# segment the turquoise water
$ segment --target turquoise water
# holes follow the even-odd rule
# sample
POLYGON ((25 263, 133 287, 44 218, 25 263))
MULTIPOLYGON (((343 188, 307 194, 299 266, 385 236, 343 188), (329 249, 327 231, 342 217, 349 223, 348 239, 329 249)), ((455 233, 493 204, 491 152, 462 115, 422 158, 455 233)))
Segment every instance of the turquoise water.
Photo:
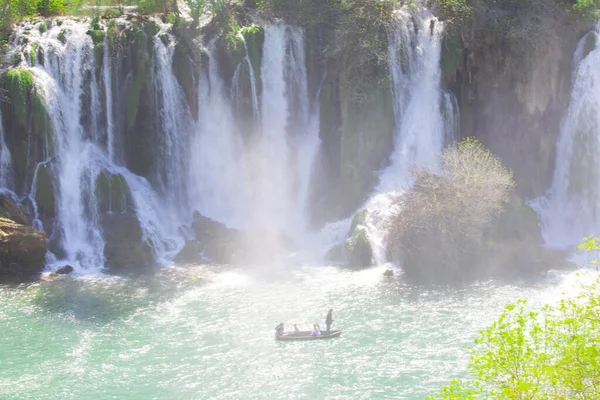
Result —
POLYGON ((529 282, 485 282, 457 288, 409 286, 400 277, 384 278, 382 267, 356 272, 327 267, 288 269, 232 269, 198 266, 166 269, 156 275, 133 280, 110 277, 66 277, 21 288, 0 287, 0 399, 11 399, 296 399, 420 399, 446 383, 451 376, 464 375, 468 354, 467 350, 478 331, 496 319, 504 305, 518 298, 527 298, 536 303, 548 301, 573 286, 574 274, 551 274, 529 282), (314 321, 324 325, 325 312, 334 308, 334 328, 344 330, 341 338, 324 341, 283 343, 274 341, 273 328, 280 321, 308 329, 314 321))

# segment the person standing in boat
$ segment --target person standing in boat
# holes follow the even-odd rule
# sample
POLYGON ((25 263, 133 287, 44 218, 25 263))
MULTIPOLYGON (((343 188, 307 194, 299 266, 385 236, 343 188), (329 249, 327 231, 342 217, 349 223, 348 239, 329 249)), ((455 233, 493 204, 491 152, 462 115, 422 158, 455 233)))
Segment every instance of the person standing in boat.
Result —
POLYGON ((327 314, 326 319, 326 330, 327 334, 329 334, 331 325, 332 325, 333 320, 332 317, 332 309, 330 309, 327 314))

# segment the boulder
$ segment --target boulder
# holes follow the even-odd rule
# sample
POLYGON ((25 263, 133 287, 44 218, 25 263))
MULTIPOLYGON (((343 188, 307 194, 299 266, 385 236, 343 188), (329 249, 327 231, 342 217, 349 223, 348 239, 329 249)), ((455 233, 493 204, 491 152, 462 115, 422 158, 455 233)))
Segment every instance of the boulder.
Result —
POLYGON ((58 269, 56 272, 57 275, 66 275, 71 274, 74 270, 73 266, 67 265, 63 267, 58 269))
POLYGON ((186 241, 184 248, 180 252, 174 259, 173 261, 177 263, 198 263, 202 262, 202 254, 204 247, 201 243, 195 240, 186 241))
POLYGON ((368 267, 373 265, 373 252, 366 227, 364 225, 367 214, 366 210, 362 210, 354 216, 349 235, 344 244, 344 252, 348 267, 361 268, 368 267))
POLYGON ((37 279, 45 266, 45 258, 47 250, 46 237, 45 233, 6 218, 0 217, 0 282, 22 282, 37 279))
MULTIPOLYGON (((189 252, 196 251, 200 247, 194 247, 201 243, 203 257, 215 263, 224 264, 244 263, 242 264, 268 263, 281 258, 293 251, 294 245, 290 238, 279 232, 238 230, 230 228, 219 222, 195 212, 191 227, 198 244, 188 244, 184 254, 180 254, 182 258, 189 258, 189 252)), ((200 261, 199 259, 186 261, 200 261)))
POLYGON ((104 234, 105 246, 104 252, 106 260, 106 268, 112 272, 118 272, 137 269, 155 265, 155 261, 153 251, 151 245, 144 241, 143 234, 137 217, 129 214, 112 214, 108 213, 102 215, 100 219, 104 234))

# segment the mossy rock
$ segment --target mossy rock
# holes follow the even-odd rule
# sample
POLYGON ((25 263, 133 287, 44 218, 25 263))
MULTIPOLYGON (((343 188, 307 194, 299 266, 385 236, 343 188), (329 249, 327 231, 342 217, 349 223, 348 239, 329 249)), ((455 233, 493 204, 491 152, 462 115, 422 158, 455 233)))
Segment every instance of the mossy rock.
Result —
POLYGON ((347 260, 348 266, 354 268, 363 268, 371 266, 373 263, 373 251, 369 239, 368 233, 365 227, 359 224, 351 233, 351 236, 344 242, 344 250, 347 260))
POLYGON ((367 209, 363 209, 355 214, 353 218, 350 230, 350 232, 354 232, 360 225, 364 225, 365 224, 368 213, 367 209))
POLYGON ((122 175, 118 174, 112 174, 106 171, 98 175, 96 179, 95 191, 98 202, 99 212, 125 213, 132 207, 132 198, 130 188, 122 175))
POLYGON ((442 51, 440 65, 441 69, 442 81, 443 86, 446 87, 454 82, 456 70, 460 67, 462 59, 462 50, 463 48, 461 38, 455 35, 445 35, 442 44, 442 51))
POLYGON ((360 102, 356 100, 356 93, 351 89, 343 89, 340 94, 341 119, 342 127, 340 162, 340 171, 342 188, 346 195, 347 207, 356 207, 376 182, 376 177, 373 171, 379 170, 387 164, 393 143, 395 119, 392 96, 389 81, 376 83, 364 93, 360 102))
POLYGON ((594 33, 589 33, 586 38, 584 44, 582 58, 584 58, 592 51, 596 48, 598 39, 596 34, 594 33))
POLYGON ((28 126, 28 117, 29 103, 33 88, 33 77, 31 71, 20 68, 15 68, 7 71, 4 75, 4 87, 8 92, 14 115, 21 126, 28 126))
POLYGON ((257 92, 260 95, 262 85, 261 78, 261 69, 262 51, 265 38, 265 33, 263 28, 255 25, 244 27, 240 30, 240 34, 243 36, 246 43, 248 55, 253 68, 256 81, 257 92))
POLYGON ((138 28, 134 27, 133 31, 124 35, 126 41, 130 41, 132 62, 132 71, 127 86, 126 94, 127 114, 127 126, 130 131, 135 127, 137 119, 142 93, 145 88, 150 87, 150 82, 151 55, 148 49, 151 49, 152 41, 145 35, 143 31, 138 28))
POLYGON ((35 198, 40 219, 44 221, 55 217, 56 210, 55 195, 55 184, 51 167, 46 164, 40 164, 37 171, 36 189, 35 198))

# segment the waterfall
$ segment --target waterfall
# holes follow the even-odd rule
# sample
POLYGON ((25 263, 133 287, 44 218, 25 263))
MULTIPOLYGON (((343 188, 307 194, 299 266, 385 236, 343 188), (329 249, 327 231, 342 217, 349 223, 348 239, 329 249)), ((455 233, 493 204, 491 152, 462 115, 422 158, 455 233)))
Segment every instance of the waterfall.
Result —
POLYGON ((190 147, 189 202, 193 208, 202 214, 233 227, 244 227, 246 223, 244 215, 247 206, 244 174, 244 143, 237 131, 232 106, 225 92, 217 61, 212 51, 213 43, 206 50, 209 66, 207 72, 201 74, 198 91, 200 108, 198 122, 194 128, 190 147))
POLYGON ((245 38, 242 34, 238 34, 244 46, 245 52, 245 60, 248 66, 249 70, 250 80, 252 95, 252 100, 253 114, 255 121, 258 121, 260 114, 258 103, 258 98, 256 85, 256 81, 254 69, 249 56, 247 44, 245 38))
MULTIPOLYGON (((250 127, 241 133, 235 123, 232 102, 226 95, 211 45, 207 51, 209 62, 208 74, 202 74, 199 84, 200 104, 200 119, 191 145, 190 168, 190 201, 202 214, 219 220, 230 226, 285 232, 296 240, 302 240, 306 232, 308 192, 315 158, 320 142, 318 135, 318 110, 312 112, 309 100, 304 41, 302 30, 281 24, 266 27, 261 70, 263 88, 260 105, 254 112, 258 112, 259 132, 250 127)), ((240 95, 235 92, 241 70, 239 66, 234 75, 233 96, 240 95)), ((251 67, 248 56, 242 61, 251 67)), ((256 96, 254 87, 252 97, 256 96)))
POLYGON ((318 130, 314 122, 316 116, 310 114, 304 43, 302 30, 281 24, 273 24, 266 29, 261 72, 263 87, 261 110, 261 136, 258 140, 259 156, 257 164, 262 172, 259 176, 262 178, 256 184, 259 189, 260 202, 264 215, 259 215, 260 219, 269 220, 272 228, 287 232, 291 235, 298 235, 305 231, 307 193, 313 165, 319 145, 318 130))
POLYGON ((106 112, 106 137, 108 157, 109 161, 115 162, 116 156, 116 150, 114 134, 115 124, 114 125, 113 102, 111 57, 108 39, 105 36, 103 46, 103 63, 102 68, 104 88, 106 102, 105 106, 106 112))
POLYGON ((454 94, 450 92, 443 92, 442 108, 444 119, 444 133, 445 131, 444 145, 450 145, 460 140, 460 128, 461 124, 458 100, 454 94))
MULTIPOLYGON (((131 191, 134 211, 140 223, 143 239, 152 246, 156 259, 160 262, 167 262, 182 245, 182 240, 177 237, 178 220, 158 215, 165 207, 146 180, 133 174, 124 167, 115 165, 114 137, 116 133, 112 124, 112 114, 108 111, 104 121, 100 97, 100 88, 96 83, 96 63, 93 51, 93 43, 88 33, 89 23, 66 20, 60 28, 56 27, 44 33, 37 33, 35 39, 45 56, 44 66, 38 64, 31 69, 37 91, 43 100, 51 120, 53 140, 53 170, 55 174, 55 194, 57 209, 56 225, 65 257, 61 262, 69 262, 78 272, 100 270, 105 264, 103 231, 100 220, 97 182, 101 174, 121 175, 131 191), (92 127, 90 136, 82 124, 82 116, 89 112, 92 127), (90 89, 91 101, 87 110, 83 101, 87 88, 90 89), (103 129, 107 129, 106 135, 99 132, 103 129), (63 35, 64 44, 58 38, 63 35)), ((104 88, 111 88, 110 63, 103 59, 103 72, 104 88)), ((165 108, 174 107, 169 101, 171 93, 162 89, 165 108)), ((106 110, 113 109, 113 97, 108 89, 106 96, 106 110)), ((37 180, 35 178, 30 196, 36 210, 35 199, 37 180)), ((166 157, 173 155, 174 150, 172 143, 166 143, 166 157)), ((169 165, 180 176, 184 173, 169 165)), ((158 52, 158 57, 170 55, 158 52)), ((161 71, 161 60, 156 68, 161 71)), ((175 129, 168 133, 178 133, 175 129)), ((162 63, 171 63, 171 59, 162 63)), ((168 158, 167 163, 174 162, 168 158)))
MULTIPOLYGON (((600 159, 600 47, 597 43, 594 49, 584 58, 582 51, 587 35, 580 42, 574 57, 574 76, 570 102, 567 113, 563 121, 557 147, 558 151, 552 185, 545 197, 535 200, 530 204, 538 211, 543 229, 544 238, 548 246, 558 248, 568 248, 581 242, 582 237, 592 234, 600 234, 600 159)), ((598 35, 598 25, 592 34, 598 35)))
MULTIPOLYGON (((441 88, 440 62, 443 25, 427 9, 406 7, 395 12, 394 21, 388 32, 389 53, 388 57, 395 119, 394 147, 390 159, 390 165, 381 171, 375 192, 362 208, 367 211, 365 225, 371 243, 375 263, 380 264, 386 261, 385 223, 397 212, 394 199, 410 188, 411 182, 410 165, 431 166, 435 165, 446 141, 452 136, 457 136, 456 104, 445 96, 441 88), (448 118, 443 117, 445 109, 448 118)), ((348 219, 326 226, 319 239, 327 243, 327 236, 334 242, 344 238, 339 233, 348 230, 352 219, 348 219)))
MULTIPOLYGON (((152 80, 155 86, 154 90, 156 94, 158 111, 162 125, 161 148, 162 153, 158 161, 158 180, 164 196, 172 207, 175 214, 184 212, 189 208, 185 202, 187 198, 186 188, 187 154, 187 138, 191 116, 181 88, 172 70, 175 47, 176 42, 173 36, 167 33, 171 25, 162 25, 160 33, 154 39, 153 75, 152 80), (169 40, 163 41, 160 35, 167 35, 169 40)), ((181 214, 178 218, 185 218, 185 214, 181 214)))
POLYGON ((1 108, 0 110, 0 188, 10 188, 12 182, 11 173, 11 165, 12 161, 11 154, 6 142, 4 134, 3 122, 1 108))

